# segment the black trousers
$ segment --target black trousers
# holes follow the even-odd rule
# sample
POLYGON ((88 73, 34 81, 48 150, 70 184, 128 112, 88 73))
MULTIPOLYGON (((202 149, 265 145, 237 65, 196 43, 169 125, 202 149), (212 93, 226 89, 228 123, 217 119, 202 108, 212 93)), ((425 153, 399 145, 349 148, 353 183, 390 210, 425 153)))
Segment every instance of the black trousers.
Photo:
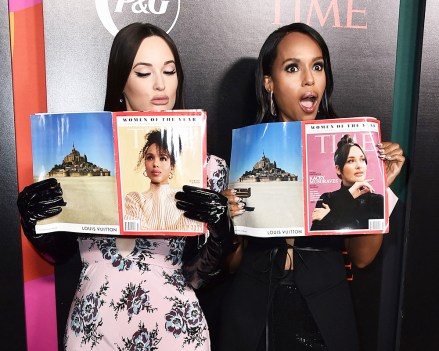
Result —
POLYGON ((315 350, 322 351, 327 350, 321 335, 312 315, 308 308, 306 302, 298 290, 294 282, 294 270, 289 271, 285 271, 285 275, 280 284, 273 293, 273 299, 268 312, 266 330, 266 334, 262 337, 257 351, 306 351, 315 350))

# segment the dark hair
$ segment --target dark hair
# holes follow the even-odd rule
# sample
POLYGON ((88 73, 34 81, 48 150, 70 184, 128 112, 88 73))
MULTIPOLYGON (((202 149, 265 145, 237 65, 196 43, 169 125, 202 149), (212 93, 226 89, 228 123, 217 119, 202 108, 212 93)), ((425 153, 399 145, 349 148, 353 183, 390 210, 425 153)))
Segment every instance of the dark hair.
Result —
MULTIPOLYGON (((365 159, 366 165, 367 163, 367 159, 366 155, 362 149, 359 144, 355 143, 353 139, 350 135, 346 134, 340 139, 340 140, 337 144, 337 148, 334 154, 334 162, 339 168, 339 169, 341 173, 343 169, 348 157, 351 147, 355 146, 359 148, 363 154, 365 159)), ((341 179, 341 176, 337 174, 340 179, 341 179)))
POLYGON ((170 129, 169 134, 167 129, 159 130, 161 129, 155 129, 146 134, 144 138, 145 139, 145 143, 139 154, 137 165, 138 168, 142 166, 143 162, 145 159, 145 155, 149 147, 155 143, 158 147, 160 152, 168 154, 170 158, 170 162, 172 166, 175 166, 176 160, 176 155, 180 154, 182 150, 181 138, 178 135, 175 141, 174 138, 173 129, 170 129))
POLYGON ((107 73, 107 85, 104 110, 113 112, 118 111, 125 111, 127 106, 123 97, 123 91, 129 76, 136 54, 143 40, 148 37, 157 36, 163 39, 168 45, 174 57, 176 67, 178 83, 174 108, 179 109, 184 108, 183 93, 183 88, 184 76, 178 50, 172 38, 163 30, 149 23, 143 23, 137 22, 126 26, 119 31, 115 37, 111 48, 107 73))
POLYGON ((269 95, 264 86, 264 76, 268 75, 271 76, 273 64, 277 56, 277 49, 280 42, 287 34, 294 32, 298 32, 306 35, 313 39, 319 46, 322 51, 326 81, 326 87, 319 108, 319 113, 316 119, 331 118, 335 118, 336 115, 329 101, 333 90, 333 78, 330 60, 329 50, 322 36, 313 28, 303 23, 293 23, 279 28, 269 35, 262 47, 259 54, 255 76, 257 105, 258 103, 256 123, 279 121, 279 119, 270 113, 270 104, 269 95))

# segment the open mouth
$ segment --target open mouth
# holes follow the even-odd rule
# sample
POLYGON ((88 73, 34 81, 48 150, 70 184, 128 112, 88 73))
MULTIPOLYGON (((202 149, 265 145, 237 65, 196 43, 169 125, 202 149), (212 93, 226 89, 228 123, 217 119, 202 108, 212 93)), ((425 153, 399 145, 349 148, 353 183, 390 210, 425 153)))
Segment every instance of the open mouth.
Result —
POLYGON ((311 93, 307 93, 302 97, 300 101, 300 105, 301 107, 304 111, 309 113, 314 111, 316 106, 317 98, 317 97, 315 94, 311 93))

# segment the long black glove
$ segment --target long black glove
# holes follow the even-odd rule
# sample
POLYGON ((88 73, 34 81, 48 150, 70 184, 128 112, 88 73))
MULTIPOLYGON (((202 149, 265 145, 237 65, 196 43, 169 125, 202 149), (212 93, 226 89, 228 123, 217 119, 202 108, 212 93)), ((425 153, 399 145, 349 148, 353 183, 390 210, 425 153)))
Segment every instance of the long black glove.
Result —
POLYGON ((66 205, 63 199, 61 186, 55 178, 51 178, 38 182, 25 187, 18 195, 17 204, 21 217, 21 224, 25 235, 43 257, 51 263, 61 263, 66 261, 78 250, 77 234, 68 232, 56 232, 44 234, 36 234, 35 227, 37 221, 55 216, 62 211, 62 206, 66 205))
POLYGON ((212 190, 195 187, 194 186, 184 185, 183 187, 183 191, 176 193, 175 197, 177 201, 177 208, 184 211, 184 215, 188 218, 207 223, 210 231, 212 235, 219 236, 221 232, 229 232, 230 221, 228 215, 228 201, 226 197, 212 190))
POLYGON ((226 197, 214 191, 191 186, 185 185, 182 191, 176 193, 175 197, 177 201, 177 208, 184 211, 184 215, 188 218, 195 220, 204 222, 208 224, 209 236, 205 244, 200 250, 197 255, 189 260, 184 262, 183 267, 183 273, 187 281, 196 289, 206 283, 218 274, 225 257, 233 248, 233 227, 228 212, 228 201, 226 197))

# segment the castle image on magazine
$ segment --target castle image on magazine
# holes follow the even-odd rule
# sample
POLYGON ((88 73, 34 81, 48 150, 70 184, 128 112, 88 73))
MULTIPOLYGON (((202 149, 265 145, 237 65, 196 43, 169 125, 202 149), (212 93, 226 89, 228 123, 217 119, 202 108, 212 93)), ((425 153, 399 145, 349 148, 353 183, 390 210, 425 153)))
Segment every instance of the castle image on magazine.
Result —
POLYGON ((240 182, 257 182, 280 181, 298 181, 298 176, 290 173, 282 169, 277 167, 276 161, 271 162, 269 158, 266 157, 264 152, 263 152, 261 160, 255 163, 252 170, 247 171, 237 180, 240 182))
POLYGON ((48 173, 49 176, 54 177, 68 177, 91 176, 111 176, 110 171, 94 164, 88 161, 86 155, 81 156, 80 152, 76 150, 74 144, 71 153, 65 156, 62 163, 58 165, 54 165, 52 169, 48 173))

